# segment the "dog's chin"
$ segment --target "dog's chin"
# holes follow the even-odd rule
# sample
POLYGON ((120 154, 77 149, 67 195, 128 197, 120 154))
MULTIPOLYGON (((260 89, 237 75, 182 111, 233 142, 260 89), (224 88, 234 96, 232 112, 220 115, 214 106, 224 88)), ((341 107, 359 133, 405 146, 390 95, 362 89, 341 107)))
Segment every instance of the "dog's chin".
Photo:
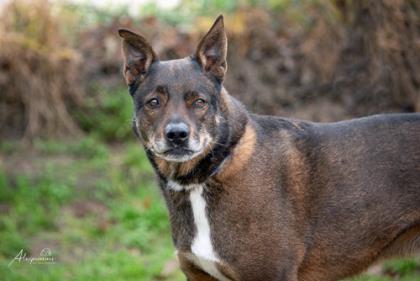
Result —
POLYGON ((162 153, 155 153, 157 156, 169 162, 176 162, 180 163, 189 161, 203 153, 203 150, 201 149, 197 151, 189 150, 191 149, 182 148, 176 147, 178 148, 169 149, 162 153))

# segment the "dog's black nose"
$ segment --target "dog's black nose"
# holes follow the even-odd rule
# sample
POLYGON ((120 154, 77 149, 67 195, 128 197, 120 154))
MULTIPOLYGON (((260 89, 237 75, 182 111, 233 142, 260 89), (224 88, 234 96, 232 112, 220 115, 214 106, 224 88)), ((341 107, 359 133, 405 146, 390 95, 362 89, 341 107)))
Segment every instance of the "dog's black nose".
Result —
POLYGON ((172 143, 177 145, 182 144, 187 140, 190 132, 189 128, 186 123, 180 122, 178 123, 171 123, 167 125, 165 129, 165 133, 166 139, 172 143))

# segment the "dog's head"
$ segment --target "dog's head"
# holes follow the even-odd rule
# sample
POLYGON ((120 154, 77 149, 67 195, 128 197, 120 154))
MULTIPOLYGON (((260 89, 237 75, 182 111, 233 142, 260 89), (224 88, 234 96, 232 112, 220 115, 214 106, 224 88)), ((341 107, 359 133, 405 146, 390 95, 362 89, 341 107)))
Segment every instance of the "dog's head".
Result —
POLYGON ((220 109, 220 98, 222 87, 222 83, 227 67, 226 60, 227 40, 224 28, 223 17, 219 16, 209 31, 200 42, 193 56, 181 59, 166 61, 160 61, 150 45, 142 36, 125 29, 120 29, 119 34, 122 38, 122 47, 124 59, 124 76, 134 103, 133 129, 148 150, 157 156, 168 161, 179 162, 187 161, 201 154, 217 140, 218 130, 218 125, 222 120, 220 109))

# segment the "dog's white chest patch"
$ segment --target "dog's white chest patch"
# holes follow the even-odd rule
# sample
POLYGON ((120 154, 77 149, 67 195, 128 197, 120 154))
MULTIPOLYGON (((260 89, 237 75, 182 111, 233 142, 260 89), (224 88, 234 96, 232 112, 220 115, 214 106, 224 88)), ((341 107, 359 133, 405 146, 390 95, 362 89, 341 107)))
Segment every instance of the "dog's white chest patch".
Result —
POLYGON ((167 184, 168 188, 173 190, 176 191, 189 190, 200 187, 202 185, 196 184, 185 185, 181 185, 175 181, 169 180, 167 184))
POLYGON ((221 274, 216 265, 219 260, 211 242, 211 237, 210 226, 206 206, 206 202, 203 196, 203 185, 200 185, 191 190, 189 195, 196 231, 191 247, 191 251, 193 255, 192 261, 203 270, 215 278, 222 281, 230 281, 222 274, 221 274))

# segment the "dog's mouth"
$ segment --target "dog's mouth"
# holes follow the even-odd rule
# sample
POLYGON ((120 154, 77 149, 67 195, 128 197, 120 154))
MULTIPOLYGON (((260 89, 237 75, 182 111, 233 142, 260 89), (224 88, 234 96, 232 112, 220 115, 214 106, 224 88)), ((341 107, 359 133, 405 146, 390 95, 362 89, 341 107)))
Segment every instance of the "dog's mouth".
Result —
POLYGON ((182 147, 176 147, 168 149, 162 153, 161 154, 165 156, 185 156, 194 154, 194 151, 190 149, 182 147))
POLYGON ((164 159, 164 160, 174 162, 185 162, 190 160, 195 157, 201 153, 201 150, 197 151, 182 147, 174 147, 176 148, 172 148, 168 149, 161 153, 156 153, 157 156, 164 159))
POLYGON ((153 153, 158 157, 171 162, 185 162, 190 160, 198 156, 204 152, 210 143, 210 139, 207 137, 199 140, 190 140, 188 144, 179 146, 168 145, 165 141, 154 142, 150 147, 153 153))

